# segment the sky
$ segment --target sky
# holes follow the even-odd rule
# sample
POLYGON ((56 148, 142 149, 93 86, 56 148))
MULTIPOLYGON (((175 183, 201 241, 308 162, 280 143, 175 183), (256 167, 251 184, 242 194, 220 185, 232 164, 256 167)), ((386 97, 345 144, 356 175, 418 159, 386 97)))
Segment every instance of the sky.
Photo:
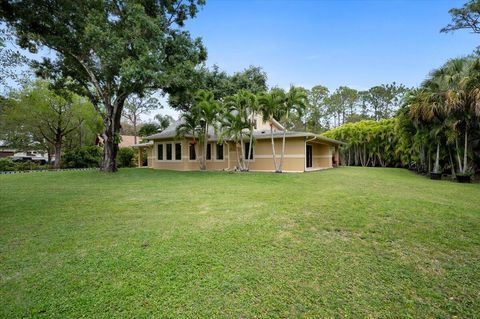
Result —
MULTIPOLYGON (((376 85, 396 82, 411 87, 418 86, 432 69, 439 67, 449 59, 470 54, 480 42, 480 36, 463 31, 445 34, 438 31, 452 20, 448 10, 454 7, 461 7, 465 1, 447 0, 382 0, 370 1, 352 0, 348 1, 318 0, 208 0, 196 18, 187 22, 186 27, 194 37, 201 37, 208 51, 207 65, 216 65, 229 73, 240 71, 251 65, 262 67, 267 74, 269 86, 287 88, 292 84, 310 88, 315 85, 324 85, 332 91, 343 85, 362 90, 376 85)), ((161 113, 176 114, 170 110, 164 109, 161 113)))
MULTIPOLYGON (((374 1, 348 0, 206 0, 206 4, 195 19, 187 20, 186 27, 194 37, 201 37, 208 51, 208 66, 216 64, 228 73, 240 71, 251 65, 259 66, 267 73, 269 86, 287 88, 292 84, 310 88, 315 85, 324 85, 332 91, 343 85, 362 90, 378 85, 394 82, 403 84, 409 87, 418 86, 432 69, 439 67, 449 59, 470 54, 480 42, 480 36, 464 30, 446 34, 438 31, 452 20, 447 10, 456 7, 461 7, 466 0, 378 0, 374 1)), ((157 113, 168 114, 177 117, 178 113, 168 107, 143 118, 150 119, 157 113)))

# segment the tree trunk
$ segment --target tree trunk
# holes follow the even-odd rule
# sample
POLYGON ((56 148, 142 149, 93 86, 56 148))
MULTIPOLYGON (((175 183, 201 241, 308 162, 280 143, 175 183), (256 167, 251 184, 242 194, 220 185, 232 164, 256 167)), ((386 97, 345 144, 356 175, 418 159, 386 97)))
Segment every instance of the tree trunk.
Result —
POLYGON ((105 172, 117 172, 116 158, 118 151, 118 137, 120 130, 120 122, 124 99, 116 101, 114 105, 107 106, 106 108, 108 112, 104 120, 105 129, 102 135, 104 144, 103 160, 102 163, 101 170, 105 172))
POLYGON ((463 173, 462 163, 461 162, 459 152, 458 140, 456 137, 456 150, 457 160, 459 168, 459 172, 462 173, 463 173))
POLYGON ((245 171, 245 165, 246 161, 245 156, 245 151, 243 135, 244 134, 240 133, 240 138, 241 156, 241 170, 242 172, 245 171))
POLYGON ((438 141, 437 144, 436 156, 434 168, 434 173, 439 173, 440 171, 439 163, 440 149, 440 144, 438 141))
POLYGON ((286 130, 287 131, 285 127, 283 131, 282 146, 282 150, 280 162, 278 171, 281 172, 283 171, 283 166, 285 150, 286 130))
POLYGON ((449 154, 449 158, 451 167, 451 172, 454 179, 456 176, 455 171, 454 164, 452 156, 450 146, 448 149, 449 154))
POLYGON ((61 167, 61 160, 62 142, 62 137, 61 135, 57 135, 55 139, 55 159, 54 168, 56 169, 60 169, 61 167))
POLYGON ((134 139, 134 144, 137 144, 137 122, 135 117, 133 123, 134 139))
POLYGON ((251 158, 253 147, 253 125, 251 125, 250 134, 249 148, 248 155, 247 165, 246 170, 249 171, 250 164, 251 158))
POLYGON ((275 147, 273 133, 273 126, 274 125, 270 124, 271 142, 272 150, 273 162, 274 166, 274 170, 277 171, 276 155, 275 151, 275 147))
POLYGON ((464 154, 463 173, 466 173, 468 168, 468 131, 466 126, 465 130, 464 145, 464 154))
POLYGON ((202 170, 207 170, 206 159, 208 144, 208 124, 206 123, 205 125, 204 140, 202 159, 201 171, 202 170))
POLYGON ((237 161, 237 167, 240 171, 241 170, 240 155, 239 150, 238 152, 239 144, 237 141, 235 144, 236 157, 237 161))

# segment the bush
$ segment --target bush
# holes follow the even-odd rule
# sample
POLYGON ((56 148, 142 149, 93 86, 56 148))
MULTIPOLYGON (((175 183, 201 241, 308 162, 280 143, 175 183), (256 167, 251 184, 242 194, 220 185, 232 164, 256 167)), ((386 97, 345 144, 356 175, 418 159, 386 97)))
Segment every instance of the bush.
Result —
POLYGON ((68 168, 84 168, 99 167, 102 159, 102 148, 98 146, 84 146, 84 147, 73 149, 66 152, 62 157, 63 167, 68 168))
POLYGON ((135 152, 132 148, 126 147, 122 148, 120 148, 117 155, 117 159, 118 167, 131 167, 135 166, 135 152))
POLYGON ((0 158, 0 171, 14 171, 16 166, 14 162, 9 158, 0 158))

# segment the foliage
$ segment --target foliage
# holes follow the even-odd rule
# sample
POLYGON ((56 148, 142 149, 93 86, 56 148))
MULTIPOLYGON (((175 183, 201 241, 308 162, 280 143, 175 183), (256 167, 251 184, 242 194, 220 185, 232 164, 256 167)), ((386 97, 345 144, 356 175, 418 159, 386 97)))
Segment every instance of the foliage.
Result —
POLYGON ((133 127, 134 143, 137 144, 137 137, 138 133, 137 128, 142 114, 147 114, 153 110, 160 107, 160 103, 156 97, 152 96, 147 98, 143 98, 139 96, 132 95, 126 100, 123 111, 122 115, 133 127))
POLYGON ((152 122, 148 122, 141 125, 139 132, 138 131, 139 135, 143 137, 155 134, 160 132, 160 125, 156 123, 152 122))
POLYGON ((117 170, 115 160, 118 149, 118 136, 121 116, 126 99, 133 94, 141 96, 152 90, 159 89, 171 93, 173 85, 179 79, 190 74, 194 67, 206 59, 206 52, 199 39, 192 39, 187 31, 181 30, 186 20, 195 17, 199 8, 204 5, 204 0, 139 1, 101 1, 91 0, 74 2, 70 1, 26 0, 22 1, 2 1, 0 5, 0 18, 15 30, 19 46, 36 52, 40 47, 47 47, 56 53, 55 59, 46 58, 35 66, 38 74, 45 77, 53 78, 60 87, 67 85, 81 95, 89 97, 104 121, 105 128, 103 134, 104 150, 102 170, 112 172, 117 170), (65 83, 64 79, 70 78, 75 80, 70 83, 65 83))
POLYGON ((102 160, 102 149, 97 146, 86 146, 84 147, 78 148, 67 151, 64 156, 64 168, 84 168, 99 167, 102 160))
POLYGON ((11 171, 15 170, 15 163, 9 158, 0 158, 0 171, 11 171))
POLYGON ((170 115, 166 115, 156 114, 154 117, 154 118, 159 124, 159 130, 160 132, 166 129, 170 124, 174 122, 174 120, 170 115))
POLYGON ((135 166, 136 153, 135 150, 129 147, 123 147, 119 149, 118 156, 118 161, 119 167, 131 167, 135 166))
MULTIPOLYGON (((7 44, 13 42, 14 38, 12 32, 1 23, 0 24, 0 87, 3 91, 3 89, 8 87, 8 78, 17 82, 21 80, 22 74, 19 74, 18 70, 24 65, 28 62, 28 59, 17 50, 7 47, 7 44)), ((0 91, 0 93, 6 93, 4 92, 0 91)))
POLYGON ((341 147, 342 162, 347 165, 366 166, 380 166, 384 167, 389 166, 399 166, 401 162, 396 152, 396 148, 397 140, 395 132, 396 123, 397 119, 386 119, 379 121, 366 120, 354 123, 348 123, 324 133, 324 136, 335 139, 347 142, 349 144, 341 147))
POLYGON ((93 106, 88 100, 67 90, 51 90, 50 83, 43 81, 37 81, 26 86, 19 92, 12 91, 5 107, 1 111, 4 125, 0 133, 7 142, 14 146, 19 146, 23 148, 33 147, 37 144, 50 153, 51 148, 55 150, 56 168, 60 167, 63 148, 66 138, 73 135, 80 138, 79 144, 82 145, 82 139, 89 133, 92 144, 99 131, 99 123, 100 119, 93 106))
POLYGON ((222 100, 237 93, 241 90, 246 90, 256 94, 267 90, 267 74, 259 67, 251 66, 242 71, 230 75, 225 72, 220 70, 218 66, 215 65, 210 69, 204 66, 199 68, 187 78, 182 79, 176 82, 177 86, 173 92, 169 92, 169 104, 174 108, 183 111, 189 111, 195 104, 195 96, 199 90, 205 90, 211 92, 216 100, 222 100))
POLYGON ((476 34, 480 33, 480 0, 470 0, 461 8, 452 8, 449 12, 452 17, 452 22, 445 27, 441 29, 441 32, 450 32, 462 29, 469 29, 476 34))

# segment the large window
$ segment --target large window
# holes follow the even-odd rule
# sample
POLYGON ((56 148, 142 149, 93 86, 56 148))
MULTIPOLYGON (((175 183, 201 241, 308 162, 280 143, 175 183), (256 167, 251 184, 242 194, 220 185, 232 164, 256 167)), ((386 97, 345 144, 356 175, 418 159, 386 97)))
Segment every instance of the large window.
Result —
POLYGON ((157 160, 163 160, 163 144, 158 144, 157 147, 157 160))
POLYGON ((181 143, 176 143, 175 146, 175 160, 181 160, 182 158, 182 152, 181 143))
POLYGON ((192 160, 196 160, 196 157, 195 144, 191 143, 189 145, 189 159, 192 160))
POLYGON ((172 160, 172 144, 166 144, 166 160, 172 160))
MULTIPOLYGON (((244 145, 245 160, 246 159, 248 159, 249 149, 250 143, 248 142, 247 141, 244 145)), ((254 147, 252 146, 251 152, 250 155, 250 160, 253 160, 254 147)))
POLYGON ((206 160, 211 160, 211 143, 208 143, 207 146, 206 160))
POLYGON ((219 160, 223 160, 224 158, 224 149, 223 144, 216 144, 216 159, 219 160))

